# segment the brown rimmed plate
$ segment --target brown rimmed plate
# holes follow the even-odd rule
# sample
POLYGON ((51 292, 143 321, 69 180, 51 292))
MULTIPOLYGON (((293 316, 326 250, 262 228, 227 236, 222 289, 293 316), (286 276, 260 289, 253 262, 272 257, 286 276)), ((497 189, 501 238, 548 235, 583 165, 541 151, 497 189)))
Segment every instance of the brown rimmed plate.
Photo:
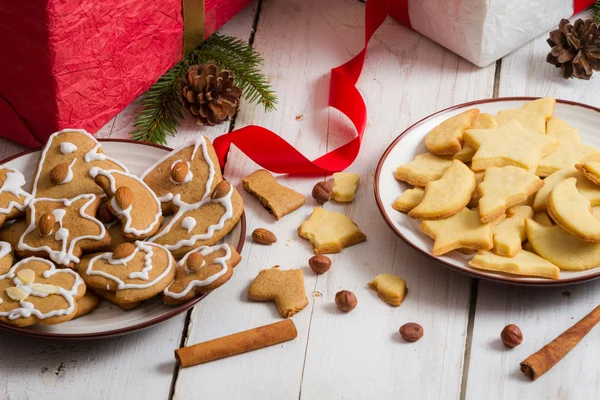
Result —
MULTIPOLYGON (((518 276, 474 269, 467 265, 471 257, 454 251, 443 256, 434 256, 431 252, 433 241, 419 230, 418 221, 413 220, 406 215, 393 209, 392 205, 394 201, 409 185, 394 178, 394 172, 397 167, 410 161, 417 155, 427 151, 424 142, 425 135, 434 127, 446 119, 474 107, 493 115, 503 109, 521 107, 524 102, 537 99, 533 97, 509 97, 480 100, 453 106, 430 115, 411 126, 399 135, 384 152, 377 166, 374 189, 376 201, 382 216, 393 231, 415 249, 444 265, 450 268, 474 277, 500 282, 520 285, 551 286, 579 283, 600 278, 600 267, 584 271, 563 271, 559 280, 518 276)), ((566 121, 571 126, 579 130, 583 143, 600 148, 600 137, 597 132, 600 121, 600 109, 595 107, 567 100, 557 100, 554 116, 566 121)))
MULTIPOLYGON (((189 309, 202 300, 204 296, 196 298, 179 306, 170 306, 163 304, 162 299, 158 296, 153 299, 146 301, 139 307, 130 311, 123 311, 119 307, 105 301, 101 302, 99 307, 91 313, 80 318, 61 324, 45 326, 40 325, 24 328, 19 328, 0 323, 0 328, 37 337, 72 339, 85 339, 100 338, 127 334, 159 324, 189 309)), ((173 149, 168 147, 122 139, 100 139, 105 153, 125 164, 131 173, 139 174, 173 149)), ((40 149, 26 151, 0 161, 0 165, 17 169, 23 173, 29 185, 33 181, 33 177, 38 160, 40 149)), ((244 213, 240 221, 232 231, 226 236, 225 241, 235 247, 241 252, 245 241, 246 233, 246 221, 244 213)))

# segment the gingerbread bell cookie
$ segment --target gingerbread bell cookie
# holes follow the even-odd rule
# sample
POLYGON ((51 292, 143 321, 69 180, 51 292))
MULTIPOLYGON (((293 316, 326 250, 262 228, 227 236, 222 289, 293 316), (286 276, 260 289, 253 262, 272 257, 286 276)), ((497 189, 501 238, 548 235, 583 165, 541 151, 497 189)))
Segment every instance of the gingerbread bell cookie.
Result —
POLYGON ((33 185, 32 196, 39 198, 72 198, 82 194, 90 194, 103 195, 102 189, 95 184, 90 172, 93 168, 97 168, 109 170, 114 169, 127 172, 127 168, 118 161, 106 156, 97 140, 87 132, 82 130, 69 129, 57 132, 50 136, 41 153, 33 185))
POLYGON ((195 249, 188 253, 177 263, 175 279, 163 292, 163 299, 166 304, 178 304, 186 302, 197 296, 207 293, 219 287, 228 281, 233 274, 233 268, 241 261, 241 257, 237 251, 232 247, 226 244, 211 246, 213 247, 203 246, 195 249))
POLYGON ((6 273, 0 276, 0 322, 20 327, 26 327, 37 323, 49 325, 67 321, 75 317, 77 310, 77 301, 85 295, 86 286, 80 276, 71 269, 59 269, 50 261, 35 257, 31 257, 22 260, 16 264, 6 273))
POLYGON ((4 224, 5 221, 14 219, 24 214, 24 212, 32 196, 21 188, 26 184, 24 176, 17 170, 10 168, 0 168, 0 227, 4 224))
POLYGON ((94 169, 90 172, 94 177, 95 181, 111 199, 106 203, 106 209, 121 221, 122 236, 128 240, 149 238, 158 230, 163 219, 160 201, 152 190, 137 176, 117 170, 108 170, 94 169))
POLYGON ((159 293, 172 282, 175 275, 175 261, 167 249, 157 244, 138 241, 134 244, 130 243, 124 243, 119 246, 111 253, 105 253, 84 256, 77 266, 77 270, 89 287, 96 289, 104 290, 115 293, 115 303, 132 303, 142 301, 152 297, 159 293))
POLYGON ((209 197, 214 188, 222 179, 217 156, 211 143, 204 135, 170 152, 142 174, 141 178, 157 195, 162 205, 163 213, 167 215, 177 211, 177 203, 194 204, 209 197))

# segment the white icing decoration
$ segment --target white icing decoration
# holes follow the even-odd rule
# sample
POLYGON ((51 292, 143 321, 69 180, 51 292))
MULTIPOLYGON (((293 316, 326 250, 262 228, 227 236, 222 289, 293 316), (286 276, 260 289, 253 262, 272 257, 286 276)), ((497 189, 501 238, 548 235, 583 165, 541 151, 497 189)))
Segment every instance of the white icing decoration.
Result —
POLYGON ((73 178, 73 172, 72 168, 75 163, 77 159, 75 158, 74 158, 68 167, 68 172, 64 179, 58 184, 65 184, 71 182, 73 178))
POLYGON ((70 142, 62 142, 60 145, 60 150, 63 155, 69 154, 77 150, 78 148, 76 145, 70 142))
POLYGON ((30 209, 30 223, 28 227, 21 236, 17 247, 21 250, 38 251, 42 251, 47 252, 50 258, 58 264, 67 265, 71 262, 79 263, 79 257, 74 256, 73 251, 77 242, 84 239, 99 240, 104 238, 106 231, 104 225, 93 217, 84 213, 88 206, 95 201, 96 196, 92 194, 83 194, 69 200, 67 199, 60 199, 40 198, 32 200, 29 205, 30 209), (62 219, 67 211, 59 209, 52 211, 60 226, 59 230, 55 233, 55 239, 62 242, 60 251, 54 250, 45 245, 38 247, 34 247, 29 245, 24 242, 25 237, 32 231, 36 229, 36 224, 37 218, 35 214, 35 204, 39 201, 47 201, 61 203, 65 206, 68 207, 80 199, 89 199, 79 210, 81 217, 96 223, 100 229, 100 235, 87 235, 71 238, 70 244, 67 250, 69 231, 62 227, 62 219))
POLYGON ((153 191, 141 179, 134 175, 115 170, 107 170, 97 169, 93 171, 96 175, 93 176, 101 175, 109 179, 113 196, 117 192, 116 181, 112 174, 118 174, 129 177, 135 180, 145 188, 151 195, 155 201, 157 211, 153 221, 146 229, 139 229, 131 227, 132 221, 131 212, 133 208, 133 203, 125 211, 119 207, 114 196, 111 200, 111 206, 118 216, 124 218, 125 222, 123 225, 123 232, 132 234, 136 236, 142 236, 147 234, 153 230, 157 224, 159 224, 162 213, 161 205, 159 200, 153 191))
MULTIPOLYGON (((215 173, 215 167, 208 153, 208 148, 205 137, 201 135, 197 138, 172 151, 163 157, 153 165, 146 169, 140 178, 143 179, 157 166, 178 152, 193 145, 194 147, 190 160, 194 160, 197 151, 200 146, 202 147, 204 159, 209 168, 209 173, 202 199, 206 199, 210 195, 215 173)), ((174 199, 173 193, 168 193, 159 198, 161 202, 167 202, 174 199)), ((192 178, 190 175, 190 181, 192 178)), ((190 172, 191 174, 191 167, 190 172)))
POLYGON ((10 243, 4 241, 0 241, 0 259, 1 259, 10 253, 11 253, 12 249, 12 247, 10 243))
POLYGON ((189 216, 188 216, 184 218, 183 219, 181 224, 184 229, 187 229, 188 234, 195 226, 197 222, 196 221, 193 217, 189 216))
POLYGON ((175 281, 173 282, 163 291, 164 295, 177 299, 181 298, 188 294, 193 288, 197 287, 208 286, 226 273, 228 268, 226 263, 231 257, 231 250, 228 244, 223 244, 210 247, 206 246, 202 246, 189 252, 178 262, 176 267, 179 268, 184 267, 186 272, 189 274, 197 271, 205 266, 206 264, 204 260, 200 268, 195 271, 191 271, 187 268, 186 261, 190 254, 199 252, 203 256, 205 256, 219 250, 225 250, 226 254, 222 257, 215 258, 212 263, 221 265, 222 269, 218 272, 203 280, 192 280, 182 292, 176 293, 169 290, 175 281))
POLYGON ((54 138, 63 133, 68 132, 75 132, 86 136, 96 144, 94 148, 84 156, 84 161, 88 162, 88 159, 108 160, 116 164, 126 172, 129 170, 120 162, 103 154, 97 154, 96 152, 100 147, 100 145, 94 137, 86 131, 81 129, 64 129, 52 134, 49 138, 41 153, 37 168, 37 172, 34 180, 32 192, 32 197, 36 196, 38 184, 41 175, 43 163, 45 162, 46 156, 54 138), (89 153, 96 153, 96 156, 95 156, 89 153))
POLYGON ((171 271, 173 260, 167 250, 163 246, 153 243, 148 243, 136 241, 136 248, 134 252, 126 258, 120 259, 114 259, 111 253, 106 253, 100 254, 91 259, 85 273, 89 276, 94 275, 98 275, 114 281, 118 284, 118 290, 131 289, 143 289, 151 287, 164 278, 171 271), (94 270, 93 266, 97 259, 102 259, 107 260, 110 265, 123 265, 132 260, 136 253, 141 250, 145 252, 144 261, 144 268, 138 272, 133 272, 128 275, 128 279, 149 280, 149 272, 153 269, 152 262, 153 251, 151 247, 155 247, 167 253, 169 263, 166 269, 157 277, 153 280, 143 284, 126 283, 122 280, 115 276, 99 270, 94 270))
POLYGON ((170 232, 170 230, 183 215, 190 211, 197 210, 202 206, 210 202, 221 204, 225 209, 224 213, 216 224, 211 225, 207 228, 207 232, 203 234, 193 234, 190 238, 181 240, 173 245, 164 245, 168 250, 173 251, 185 246, 193 246, 199 240, 204 240, 212 238, 214 232, 223 228, 226 221, 233 217, 233 207, 231 199, 233 192, 233 186, 230 184, 230 189, 226 195, 221 198, 215 199, 208 198, 200 201, 194 204, 188 204, 180 200, 180 196, 178 193, 173 199, 173 205, 178 206, 178 211, 161 232, 147 240, 153 242, 170 232))
MULTIPOLYGON (((188 171, 183 181, 182 182, 178 182, 173 179, 171 175, 169 177, 171 182, 176 185, 182 185, 192 180, 193 176, 189 162, 184 162, 186 163, 188 167, 188 171)), ((172 171, 175 165, 176 164, 183 160, 176 160, 171 164, 170 171, 172 171)))
POLYGON ((3 168, 7 170, 5 180, 0 190, 0 194, 7 192, 19 197, 25 197, 23 205, 16 201, 10 201, 6 208, 0 208, 0 214, 7 214, 11 212, 13 208, 15 208, 20 211, 24 211, 26 208, 32 197, 31 195, 22 189, 26 182, 23 174, 15 169, 9 168, 3 168))
POLYGON ((25 285, 16 277, 16 271, 22 264, 33 261, 38 261, 47 264, 51 268, 43 272, 44 278, 49 278, 58 273, 65 273, 74 276, 75 280, 73 285, 69 291, 60 286, 56 285, 57 289, 56 295, 62 296, 68 304, 68 308, 64 309, 53 310, 43 313, 35 308, 33 303, 22 300, 19 302, 21 307, 5 312, 0 312, 0 317, 8 317, 11 321, 20 318, 28 318, 33 315, 39 319, 44 319, 56 316, 68 315, 74 312, 75 308, 75 302, 74 297, 78 292, 79 285, 83 284, 81 277, 74 271, 70 269, 58 269, 50 261, 36 257, 30 257, 20 261, 16 264, 4 275, 0 275, 0 279, 13 279, 14 284, 29 295, 37 297, 47 297, 48 293, 37 292, 33 289, 35 282, 25 285))

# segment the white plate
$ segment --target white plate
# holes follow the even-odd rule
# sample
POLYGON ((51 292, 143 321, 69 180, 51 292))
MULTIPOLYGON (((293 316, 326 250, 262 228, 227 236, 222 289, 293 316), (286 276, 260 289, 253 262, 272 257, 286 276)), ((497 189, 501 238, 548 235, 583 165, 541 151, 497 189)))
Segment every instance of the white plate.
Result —
MULTIPOLYGON (((0 327, 10 330, 36 336, 77 339, 106 337, 129 333, 161 323, 190 308, 202 299, 198 298, 191 301, 175 307, 165 305, 159 296, 151 300, 145 302, 136 309, 129 311, 123 311, 117 306, 105 301, 101 302, 98 308, 91 313, 80 318, 61 324, 44 326, 38 325, 26 328, 17 328, 0 323, 0 327)), ((101 141, 105 153, 126 165, 131 173, 138 175, 162 157, 172 149, 167 147, 125 140, 109 139, 101 141)), ((0 163, 6 167, 14 168, 21 171, 30 186, 39 158, 40 150, 35 150, 16 155, 0 163)), ((231 233, 226 236, 225 241, 235 247, 240 253, 245 239, 245 214, 231 233)))
MULTIPOLYGON (((443 121, 470 108, 477 107, 480 111, 495 115, 498 111, 508 108, 520 108, 524 102, 533 100, 536 98, 522 97, 513 97, 482 100, 458 105, 431 115, 416 123, 401 134, 388 148, 380 159, 375 176, 375 195, 378 206, 385 220, 395 232, 414 248, 447 266, 470 275, 491 280, 509 283, 531 285, 550 286, 583 282, 600 277, 600 268, 575 272, 561 272, 560 280, 526 277, 484 271, 471 268, 467 264, 471 257, 454 251, 442 256, 434 256, 431 252, 433 241, 418 229, 418 222, 392 208, 393 201, 411 185, 394 179, 394 172, 397 167, 410 161, 417 155, 427 151, 424 142, 425 135, 434 127, 443 121)), ((557 100, 554 116, 566 121, 571 126, 578 129, 584 143, 600 148, 600 137, 597 133, 600 122, 600 109, 586 105, 569 101, 557 100)))

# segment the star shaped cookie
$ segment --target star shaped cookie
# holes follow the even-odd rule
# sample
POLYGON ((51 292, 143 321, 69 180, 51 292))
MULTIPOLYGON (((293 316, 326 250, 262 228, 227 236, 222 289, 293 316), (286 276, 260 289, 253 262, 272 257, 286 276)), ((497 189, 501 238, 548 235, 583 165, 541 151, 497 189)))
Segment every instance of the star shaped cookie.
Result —
POLYGON ((536 172, 538 176, 544 177, 548 176, 557 171, 566 168, 572 167, 581 160, 589 156, 596 154, 600 154, 600 150, 592 146, 584 144, 565 138, 559 138, 560 143, 557 149, 551 153, 543 157, 539 162, 536 172))
POLYGON ((480 221, 478 210, 472 210, 465 208, 458 213, 450 217, 439 220, 432 220, 422 221, 419 226, 425 234, 434 239, 434 244, 432 253, 437 256, 445 254, 453 250, 464 248, 479 250, 490 250, 493 246, 493 228, 504 218, 504 214, 499 218, 491 222, 482 224, 480 221))
POLYGON ((506 257, 513 257, 522 249, 521 244, 526 239, 525 224, 525 219, 532 218, 534 214, 530 206, 520 205, 507 209, 507 218, 501 221, 493 230, 493 238, 494 246, 492 250, 495 254, 506 257))
POLYGON ((546 135, 559 138, 564 138, 576 142, 581 143, 581 139, 579 134, 578 129, 570 127, 566 122, 558 118, 552 117, 547 121, 546 126, 546 135))
MULTIPOLYGON (((499 127, 498 123, 495 118, 491 114, 485 113, 479 113, 475 118, 471 126, 471 129, 489 129, 499 127)), ((461 150, 454 154, 452 158, 466 163, 471 161, 472 157, 476 151, 471 146, 466 143, 463 143, 461 150)))
POLYGON ((467 130, 464 136, 465 141, 478 151, 473 155, 471 168, 475 171, 485 170, 490 167, 501 167, 510 165, 522 168, 529 172, 535 172, 541 158, 555 150, 559 143, 558 139, 529 132, 517 120, 512 120, 497 128, 478 130, 467 130))

